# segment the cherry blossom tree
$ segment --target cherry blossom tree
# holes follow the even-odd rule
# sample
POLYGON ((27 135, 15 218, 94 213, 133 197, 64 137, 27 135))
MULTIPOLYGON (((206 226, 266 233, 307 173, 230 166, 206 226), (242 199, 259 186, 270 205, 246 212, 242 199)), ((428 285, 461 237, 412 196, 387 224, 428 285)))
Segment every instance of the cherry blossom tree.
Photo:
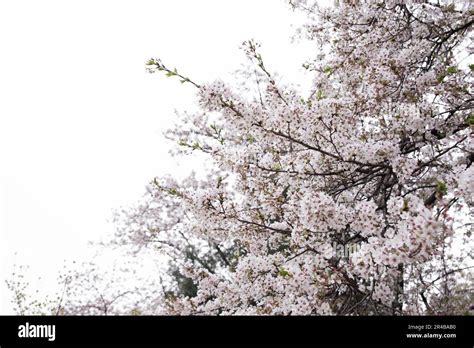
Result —
POLYGON ((314 56, 302 65, 313 80, 310 92, 303 93, 275 76, 253 40, 244 42, 243 49, 249 62, 249 70, 236 77, 236 82, 196 82, 155 58, 146 62, 149 73, 162 72, 196 88, 199 111, 182 115, 175 128, 166 135, 177 142, 176 155, 187 156, 201 152, 213 169, 205 173, 196 173, 181 181, 171 178, 154 178, 147 187, 147 194, 136 206, 117 214, 117 231, 114 244, 134 246, 136 255, 146 250, 161 253, 172 260, 174 269, 194 287, 191 293, 171 289, 169 278, 153 291, 162 304, 153 313, 230 315, 259 314, 284 315, 441 314, 466 313, 473 302, 471 237, 474 182, 474 150, 471 139, 474 122, 473 105, 473 39, 474 7, 469 3, 426 1, 414 3, 395 1, 339 1, 332 7, 318 7, 315 1, 291 0, 290 7, 307 14, 308 21, 300 30, 300 37, 314 43, 314 56), (335 246, 356 246, 348 256, 334 253, 335 246))

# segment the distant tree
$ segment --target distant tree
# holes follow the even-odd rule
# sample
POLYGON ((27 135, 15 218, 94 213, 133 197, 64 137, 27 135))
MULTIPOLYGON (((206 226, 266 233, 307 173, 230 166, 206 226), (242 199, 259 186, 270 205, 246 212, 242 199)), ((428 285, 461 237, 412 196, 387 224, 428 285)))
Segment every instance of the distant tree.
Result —
POLYGON ((167 178, 153 180, 148 187, 148 195, 137 206, 118 215, 118 230, 115 243, 164 253, 172 263, 162 291, 156 289, 156 297, 166 303, 156 311, 174 314, 326 314, 349 315, 376 314, 466 314, 472 302, 472 255, 468 246, 471 234, 474 179, 472 133, 474 125, 473 102, 473 38, 474 8, 470 2, 425 1, 416 3, 393 1, 339 1, 331 8, 319 8, 315 1, 290 0, 292 8, 306 12, 308 18, 301 35, 314 42, 314 57, 303 65, 314 79, 311 90, 305 95, 276 79, 259 52, 259 45, 251 40, 244 43, 243 48, 253 67, 239 78, 246 83, 239 88, 223 81, 199 84, 155 58, 146 62, 149 72, 163 72, 195 86, 199 100, 199 112, 187 114, 167 136, 179 143, 178 152, 184 154, 203 153, 214 167, 203 179, 193 174, 183 181, 167 178), (334 253, 334 245, 358 248, 346 257, 334 253))

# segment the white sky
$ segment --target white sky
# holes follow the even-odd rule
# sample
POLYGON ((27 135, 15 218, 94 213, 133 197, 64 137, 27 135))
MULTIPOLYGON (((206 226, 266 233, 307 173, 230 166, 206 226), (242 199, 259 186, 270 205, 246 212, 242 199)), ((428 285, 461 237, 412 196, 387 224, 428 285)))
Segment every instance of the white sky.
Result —
POLYGON ((168 65, 175 67, 198 82, 208 81, 236 70, 245 59, 238 48, 243 40, 254 38, 263 44, 262 51, 270 70, 276 70, 296 81, 304 58, 303 47, 296 48, 290 44, 291 25, 297 18, 281 0, 79 0, 0 0, 0 307, 0 315, 13 313, 4 281, 10 274, 14 263, 31 265, 34 275, 53 279, 65 259, 78 258, 87 251, 86 241, 97 239, 114 229, 108 222, 112 209, 133 203, 140 198, 148 181, 156 175, 181 172, 167 152, 170 145, 163 140, 161 133, 172 124, 174 108, 183 109, 194 101, 193 88, 162 76, 145 74, 144 63, 149 57, 160 57, 168 65))

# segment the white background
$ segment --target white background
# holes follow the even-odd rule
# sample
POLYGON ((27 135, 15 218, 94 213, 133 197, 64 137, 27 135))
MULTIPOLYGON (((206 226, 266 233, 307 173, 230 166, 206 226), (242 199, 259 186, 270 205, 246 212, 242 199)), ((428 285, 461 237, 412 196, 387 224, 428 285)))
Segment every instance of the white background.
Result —
POLYGON ((173 123, 174 109, 184 109, 194 101, 194 88, 162 76, 145 74, 144 63, 149 57, 159 57, 166 63, 200 83, 223 77, 238 68, 244 59, 239 47, 243 40, 254 38, 263 44, 262 50, 267 67, 298 82, 307 48, 291 46, 290 37, 295 31, 289 25, 301 21, 282 0, 127 0, 41 0, 0 0, 0 314, 11 314, 12 310, 4 282, 10 275, 14 263, 32 266, 31 282, 39 287, 36 277, 42 276, 48 286, 54 288, 54 279, 64 260, 84 258, 88 250, 87 243, 113 231, 113 225, 107 222, 113 209, 134 203, 144 193, 144 187, 154 176, 184 171, 168 154, 169 145, 160 134, 173 123))

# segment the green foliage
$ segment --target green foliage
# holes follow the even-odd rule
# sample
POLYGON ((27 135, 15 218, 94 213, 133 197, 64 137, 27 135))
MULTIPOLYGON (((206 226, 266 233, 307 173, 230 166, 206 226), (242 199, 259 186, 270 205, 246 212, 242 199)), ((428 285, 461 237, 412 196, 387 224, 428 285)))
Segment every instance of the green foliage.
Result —
POLYGON ((409 210, 409 203, 408 205, 409 201, 406 199, 403 200, 403 205, 401 211, 406 212, 410 211, 409 210))
POLYGON ((308 106, 308 108, 311 108, 312 107, 312 103, 311 100, 307 99, 309 100, 306 100, 303 98, 300 99, 301 104, 308 106))
POLYGON ((172 195, 178 195, 178 192, 176 188, 169 188, 168 190, 168 194, 169 193, 172 195))
POLYGON ((272 170, 276 171, 280 171, 281 169, 281 165, 277 163, 272 165, 272 170))
POLYGON ((436 186, 436 192, 440 194, 446 194, 448 189, 446 183, 445 183, 441 181, 437 181, 436 186))
POLYGON ((178 75, 177 69, 175 68, 172 70, 170 70, 166 72, 166 77, 172 77, 178 75))
POLYGON ((416 103, 418 101, 418 97, 417 94, 411 91, 406 91, 405 90, 404 95, 408 101, 413 102, 411 103, 416 103))
POLYGON ((324 95, 322 90, 320 89, 318 89, 316 93, 316 98, 318 101, 324 98, 324 95))
POLYGON ((223 128, 220 127, 215 124, 211 124, 210 127, 214 134, 213 135, 214 138, 222 145, 223 145, 225 140, 223 136, 222 137, 222 132, 223 128))
POLYGON ((135 316, 143 315, 141 314, 143 313, 139 310, 141 309, 135 308, 131 310, 130 315, 135 316))
POLYGON ((474 125, 474 113, 473 113, 469 114, 469 115, 466 120, 466 123, 470 126, 474 125))
POLYGON ((454 12, 456 8, 456 6, 454 2, 452 3, 448 4, 450 5, 445 5, 442 9, 447 12, 454 12))
POLYGON ((323 69, 323 72, 328 75, 331 75, 333 71, 333 69, 331 67, 327 66, 326 65, 323 69))
MULTIPOLYGON (((449 66, 446 70, 445 72, 441 73, 437 76, 437 79, 438 83, 442 83, 447 76, 456 74, 459 70, 458 67, 454 66, 449 66)), ((470 67, 472 70, 471 66, 470 67)), ((474 65, 473 66, 474 68, 474 65)))
POLYGON ((279 267, 278 270, 278 275, 282 277, 286 277, 290 276, 290 273, 282 267, 279 267))
MULTIPOLYGON (((230 269, 235 269, 240 256, 246 254, 246 250, 242 248, 241 244, 237 241, 234 241, 234 244, 226 248, 220 247, 216 245, 209 245, 209 249, 204 252, 201 250, 190 244, 182 251, 182 256, 180 261, 189 262, 193 264, 204 266, 208 271, 214 272, 218 267, 230 264, 230 269)), ((197 295, 198 287, 196 283, 190 278, 182 274, 176 260, 171 260, 169 263, 168 273, 171 277, 171 288, 166 291, 166 297, 169 301, 181 296, 188 297, 194 297, 197 295)))
POLYGON ((458 72, 458 68, 455 66, 449 66, 446 71, 447 73, 447 74, 451 75, 456 73, 458 72))
POLYGON ((362 57, 357 59, 357 63, 362 66, 364 66, 366 63, 366 59, 362 57))

